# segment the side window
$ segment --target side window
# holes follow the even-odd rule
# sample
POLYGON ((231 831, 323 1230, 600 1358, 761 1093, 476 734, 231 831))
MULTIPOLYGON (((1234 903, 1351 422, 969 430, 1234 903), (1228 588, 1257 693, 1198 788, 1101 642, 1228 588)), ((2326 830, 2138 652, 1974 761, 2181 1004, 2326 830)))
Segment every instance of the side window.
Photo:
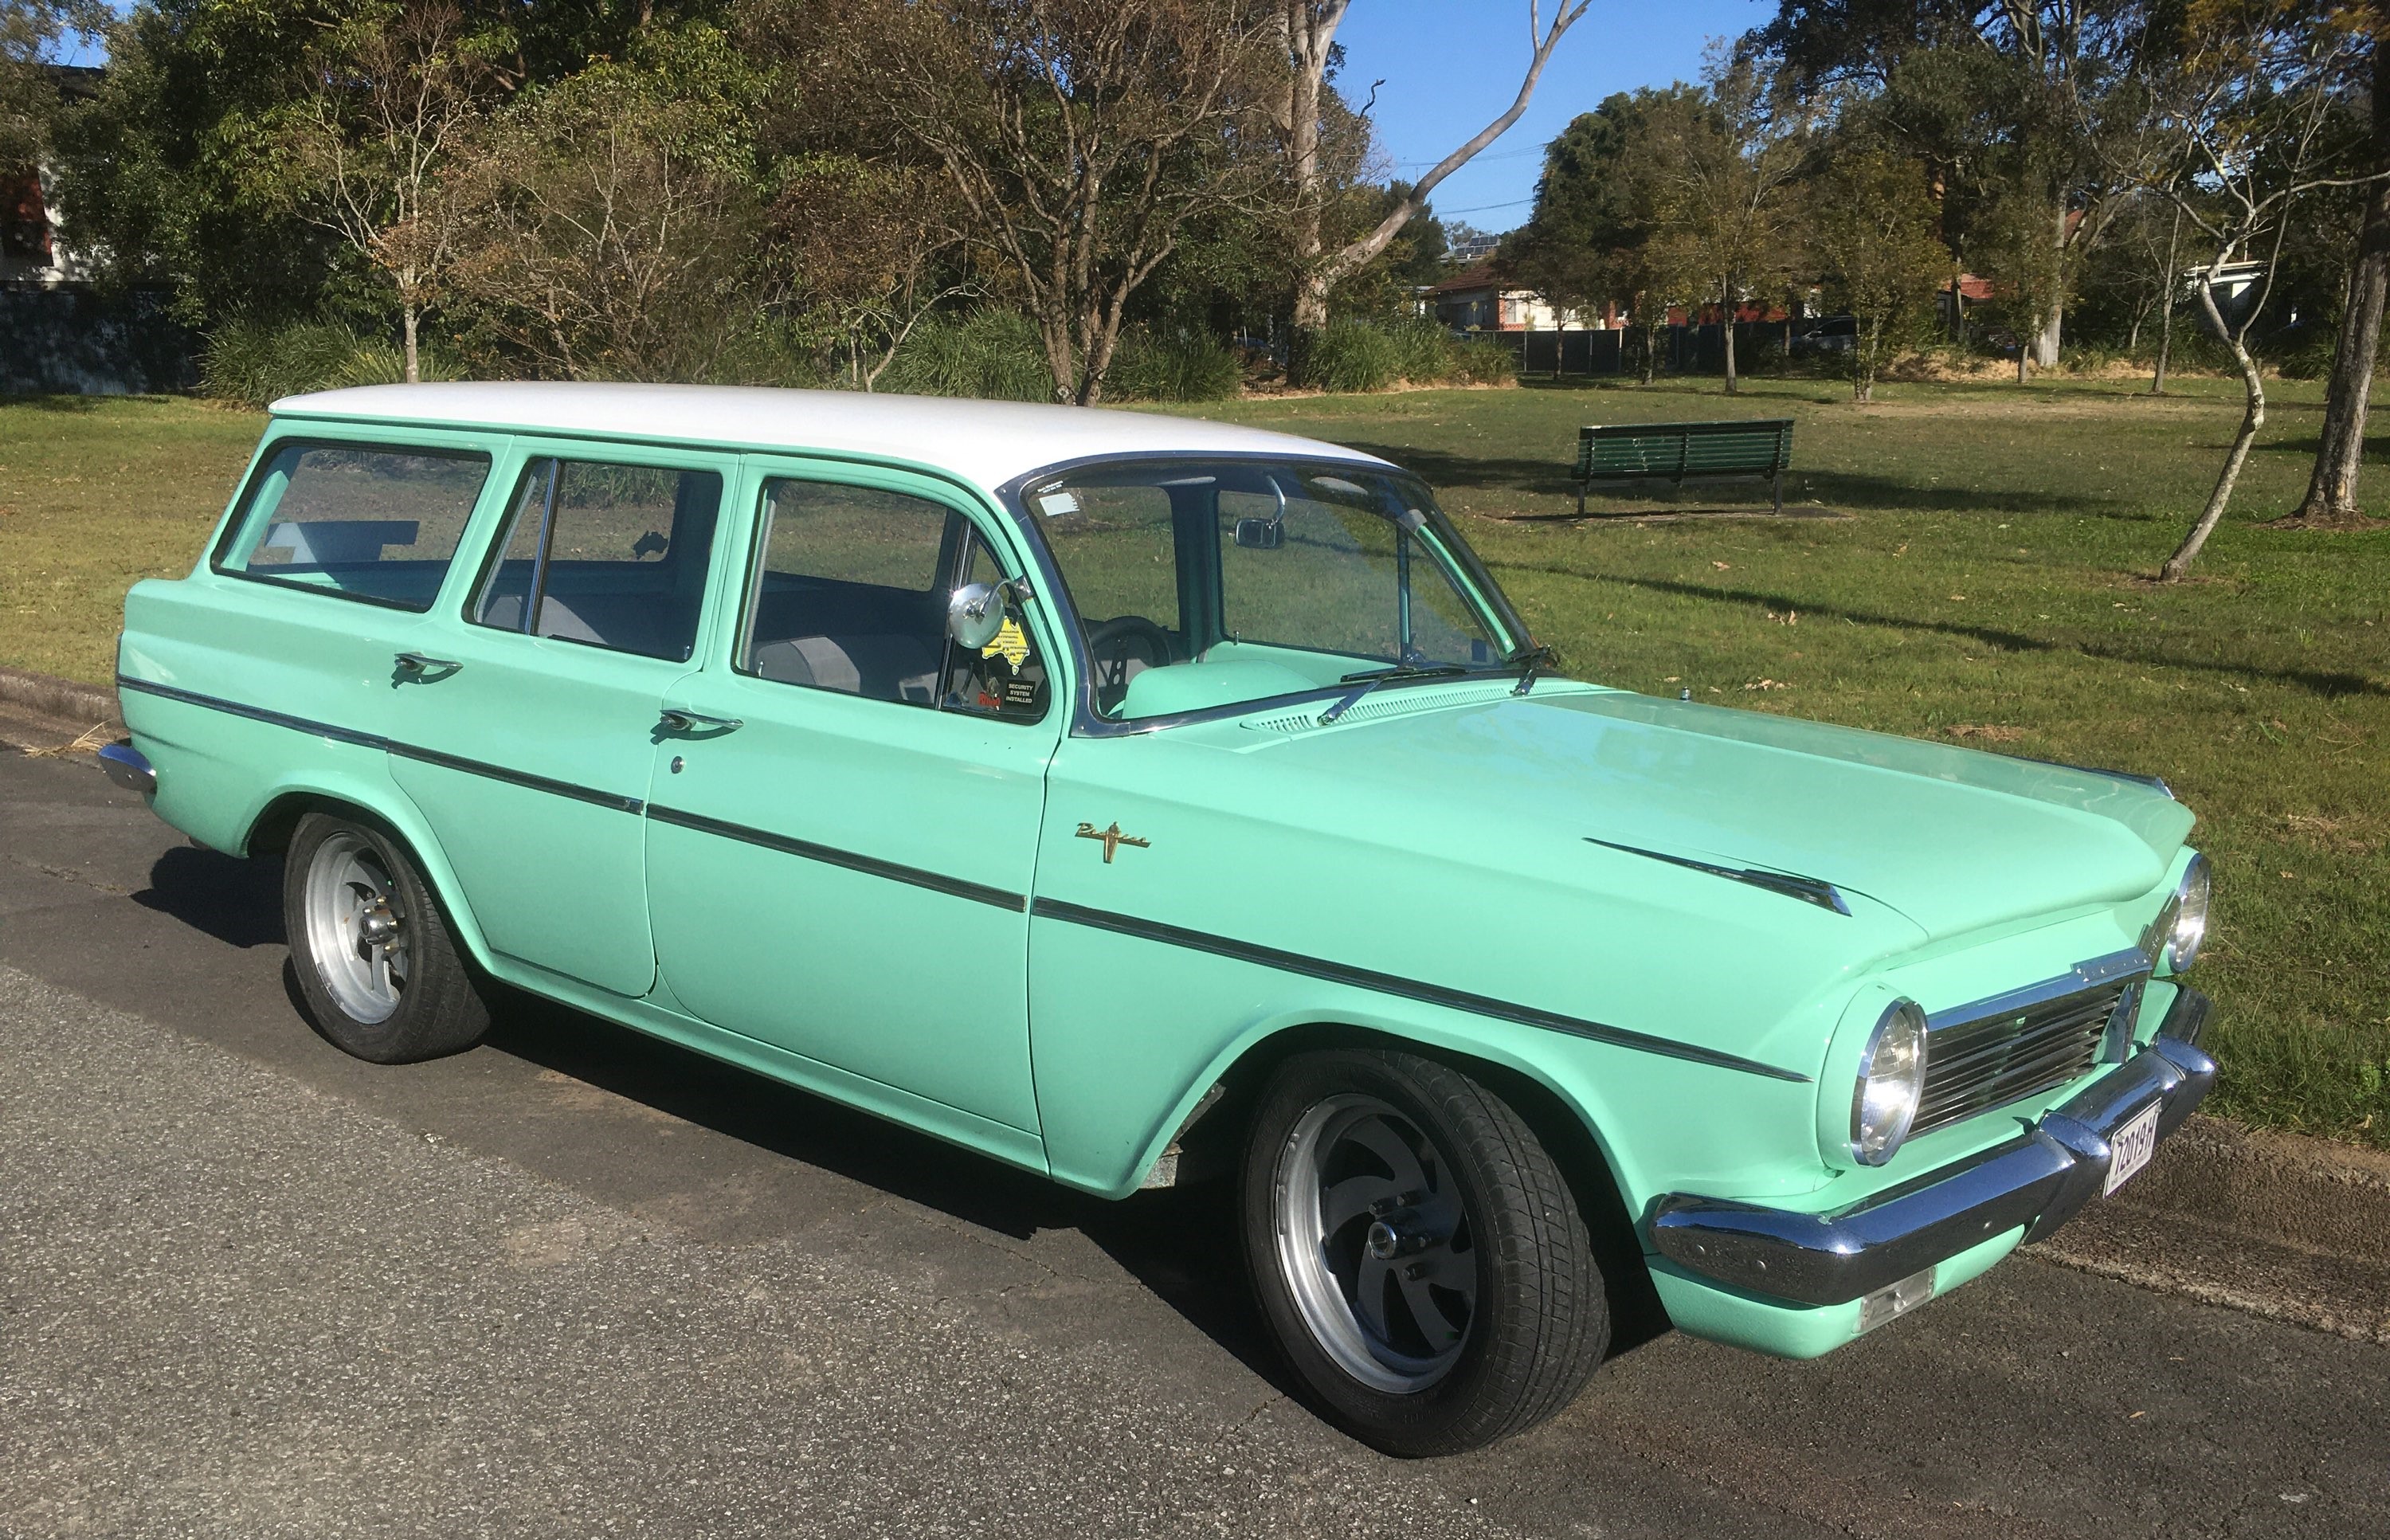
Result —
POLYGON ((428 610, 435 597, 491 468, 488 456, 419 450, 290 444, 280 448, 253 478, 242 510, 214 564, 218 571, 313 587, 341 596, 413 610, 428 610))
POLYGON ((528 464, 469 616, 475 623, 672 661, 686 661, 693 652, 723 483, 716 472, 546 458, 528 464))
POLYGON ((765 484, 738 669, 766 679, 884 700, 1033 719, 1044 712, 1045 672, 1017 616, 976 656, 960 656, 949 644, 945 629, 949 596, 959 582, 1001 576, 961 515, 940 503, 887 490, 777 478, 765 484))

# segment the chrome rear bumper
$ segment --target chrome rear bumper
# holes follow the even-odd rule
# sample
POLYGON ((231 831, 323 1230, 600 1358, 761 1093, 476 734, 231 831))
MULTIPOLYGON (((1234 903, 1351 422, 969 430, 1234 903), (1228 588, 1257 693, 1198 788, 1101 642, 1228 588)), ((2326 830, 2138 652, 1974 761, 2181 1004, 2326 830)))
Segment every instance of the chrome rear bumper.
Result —
POLYGON ((105 745, 96 751, 101 768, 112 783, 126 789, 148 795, 154 794, 157 789, 156 772, 148 761, 133 747, 129 739, 105 745))
POLYGON ((2196 1045, 2211 1007, 2205 995, 2180 988, 2153 1043, 2044 1117, 2018 1138, 1833 1213, 1805 1213, 1677 1193, 1659 1201, 1651 1226, 1659 1253, 1689 1270, 1735 1287, 1806 1304, 1830 1305, 1855 1301, 2023 1225, 2029 1241, 2055 1230, 2103 1188, 2112 1156, 2109 1139, 2154 1105, 2161 1139, 2179 1125, 2212 1086, 2217 1065, 2196 1045))

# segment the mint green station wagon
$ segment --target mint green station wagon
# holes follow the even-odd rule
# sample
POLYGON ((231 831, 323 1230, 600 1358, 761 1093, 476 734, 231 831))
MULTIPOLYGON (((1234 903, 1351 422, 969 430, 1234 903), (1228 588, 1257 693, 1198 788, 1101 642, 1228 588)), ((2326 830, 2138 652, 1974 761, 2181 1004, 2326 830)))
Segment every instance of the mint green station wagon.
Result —
POLYGON ((610 385, 429 384, 341 391, 282 401, 210 548, 189 576, 131 590, 118 672, 129 738, 105 763, 174 827, 220 852, 279 855, 296 978, 323 1035, 367 1060, 412 1061, 473 1046, 497 983, 548 997, 1111 1199, 1215 1174, 1237 1182, 1240 1237, 1264 1318, 1325 1414, 1383 1450, 1425 1455, 1475 1447, 1548 1418, 1587 1382, 1627 1302, 1656 1300, 1677 1329, 1782 1356, 1818 1356, 1966 1282, 2131 1175, 2211 1086, 2204 997, 2182 982, 2207 928, 2208 867, 2184 842, 2194 820, 2160 782, 1668 699, 1563 678, 1418 478, 1367 454, 1265 431, 1141 414, 833 393, 610 385))

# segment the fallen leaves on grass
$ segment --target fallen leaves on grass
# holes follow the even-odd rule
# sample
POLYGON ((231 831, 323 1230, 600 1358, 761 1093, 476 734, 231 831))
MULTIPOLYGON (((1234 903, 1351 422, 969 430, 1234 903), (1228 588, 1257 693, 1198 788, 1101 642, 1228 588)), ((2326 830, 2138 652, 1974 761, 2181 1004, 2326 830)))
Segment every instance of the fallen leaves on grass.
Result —
POLYGON ((2314 815, 2291 814, 2285 816, 2285 824, 2292 836, 2302 843, 2350 853, 2370 853, 2381 847, 2379 837, 2368 837, 2361 823, 2354 819, 2314 815))
POLYGON ((1940 730, 1945 736, 1960 739, 1979 739, 1991 742, 2013 742, 2027 737, 2027 730, 2022 727, 2005 725, 1952 724, 1944 725, 1940 730))
POLYGON ((1771 622, 1787 625, 1796 625, 1799 618, 1797 610, 1790 610, 1780 615, 1771 610, 1765 611, 1767 619, 1771 622))
POLYGON ((1747 691, 1767 691, 1792 687, 1789 682, 1777 681, 1770 678, 1763 678, 1744 684, 1741 687, 1747 691))

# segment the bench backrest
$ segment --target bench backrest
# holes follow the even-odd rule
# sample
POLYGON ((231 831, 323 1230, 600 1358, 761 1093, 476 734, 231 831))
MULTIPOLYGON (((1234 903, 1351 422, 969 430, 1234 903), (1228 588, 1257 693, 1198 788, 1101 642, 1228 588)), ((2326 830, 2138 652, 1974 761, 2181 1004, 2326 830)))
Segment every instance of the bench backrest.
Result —
POLYGON ((1579 481, 1599 478, 1680 478, 1736 474, 1772 475, 1789 469, 1793 421, 1790 418, 1651 424, 1597 425, 1581 428, 1576 471, 1579 481))

